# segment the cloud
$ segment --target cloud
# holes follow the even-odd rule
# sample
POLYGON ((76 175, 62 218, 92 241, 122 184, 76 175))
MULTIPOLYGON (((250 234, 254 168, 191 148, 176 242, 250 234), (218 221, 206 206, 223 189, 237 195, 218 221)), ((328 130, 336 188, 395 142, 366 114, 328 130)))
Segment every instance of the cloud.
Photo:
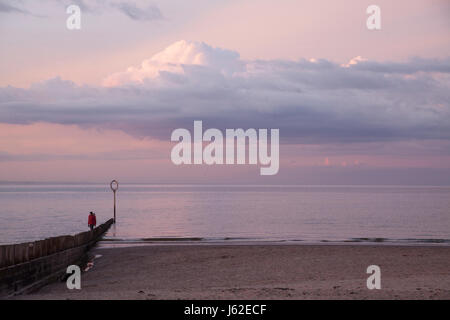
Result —
POLYGON ((30 14, 30 12, 26 10, 16 7, 6 2, 2 1, 0 1, 0 14, 1 12, 6 13, 17 13, 26 14, 30 14))
MULTIPOLYGON (((150 21, 163 19, 163 14, 157 6, 148 3, 148 1, 141 1, 137 0, 124 2, 125 1, 109 0, 92 0, 88 1, 84 0, 49 0, 47 3, 51 5, 62 5, 66 7, 70 5, 78 5, 83 13, 101 14, 102 13, 114 11, 118 11, 133 20, 140 21, 150 21)), ((0 0, 0 13, 19 13, 41 17, 41 15, 35 14, 28 10, 19 8, 9 3, 4 0, 0 0)))
POLYGON ((103 0, 92 0, 88 2, 84 0, 58 0, 66 6, 72 4, 78 5, 83 12, 94 13, 98 14, 112 10, 116 10, 133 20, 140 21, 150 21, 163 19, 163 14, 157 6, 148 3, 148 1, 140 1, 138 0, 125 2, 112 0, 107 1, 103 0))
POLYGON ((360 57, 357 57, 350 62, 350 65, 359 70, 364 70, 373 72, 377 72, 390 74, 394 73, 405 74, 413 74, 419 72, 427 72, 450 73, 450 60, 443 61, 438 59, 422 59, 418 57, 411 59, 409 63, 389 62, 382 63, 374 61, 369 61, 360 57))
POLYGON ((191 128, 194 120, 203 120, 204 128, 279 128, 282 143, 336 143, 417 140, 450 140, 450 59, 438 60, 416 59, 405 62, 375 62, 357 58, 347 65, 340 65, 327 60, 263 60, 245 61, 240 59, 238 52, 212 47, 204 43, 179 41, 137 66, 109 76, 102 87, 82 86, 57 78, 36 84, 27 89, 8 87, 0 88, 0 123, 22 123, 45 122, 119 129, 134 135, 168 140, 172 130, 180 127, 191 128))
POLYGON ((218 48, 214 48, 204 43, 198 42, 190 42, 182 40, 174 43, 162 51, 152 56, 150 59, 144 60, 138 68, 130 67, 125 71, 116 73, 106 78, 104 82, 104 86, 114 86, 132 84, 142 84, 149 79, 154 80, 161 77, 169 77, 173 81, 184 79, 178 75, 185 74, 184 70, 190 66, 201 66, 211 71, 226 75, 232 75, 235 71, 243 70, 244 64, 239 61, 239 53, 232 51, 218 48))
POLYGON ((91 0, 88 2, 84 0, 58 0, 66 6, 73 4, 78 5, 83 12, 86 12, 99 14, 106 11, 116 10, 133 20, 140 21, 150 21, 163 19, 163 14, 157 6, 148 3, 148 1, 137 0, 133 1, 121 1, 111 0, 107 1, 103 0, 91 0))
POLYGON ((114 5, 117 9, 133 20, 138 20, 147 21, 158 20, 164 18, 159 8, 153 5, 149 5, 143 8, 138 7, 135 3, 129 3, 121 2, 114 5))

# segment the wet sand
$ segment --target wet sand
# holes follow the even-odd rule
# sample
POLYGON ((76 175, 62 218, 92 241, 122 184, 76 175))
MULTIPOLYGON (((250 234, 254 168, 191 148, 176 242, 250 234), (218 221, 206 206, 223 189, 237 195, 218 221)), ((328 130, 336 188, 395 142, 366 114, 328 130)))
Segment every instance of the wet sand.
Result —
POLYGON ((20 299, 450 299, 450 247, 435 247, 351 245, 157 245, 149 246, 118 248, 96 248, 90 253, 102 256, 94 260, 94 266, 88 271, 82 273, 81 290, 68 290, 64 281, 47 286, 32 294, 16 297, 20 299), (381 269, 381 290, 369 290, 366 285, 367 275, 366 270, 369 265, 378 265, 381 269))

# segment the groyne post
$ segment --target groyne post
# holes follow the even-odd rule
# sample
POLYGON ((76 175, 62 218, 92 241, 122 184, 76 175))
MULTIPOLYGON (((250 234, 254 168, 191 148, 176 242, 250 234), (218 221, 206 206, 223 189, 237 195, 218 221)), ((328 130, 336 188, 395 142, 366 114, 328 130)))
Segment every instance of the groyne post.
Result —
POLYGON ((32 242, 18 244, 4 245, 0 245, 0 297, 13 295, 34 290, 57 278, 65 273, 67 267, 72 264, 79 264, 87 252, 103 235, 110 227, 113 222, 113 218, 97 227, 92 231, 88 231, 73 235, 65 235, 32 242))

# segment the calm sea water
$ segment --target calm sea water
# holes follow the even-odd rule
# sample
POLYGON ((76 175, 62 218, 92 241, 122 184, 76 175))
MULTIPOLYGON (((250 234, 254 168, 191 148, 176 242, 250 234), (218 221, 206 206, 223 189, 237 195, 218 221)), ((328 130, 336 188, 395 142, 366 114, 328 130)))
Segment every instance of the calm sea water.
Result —
MULTIPOLYGON (((107 233, 107 239, 114 240, 152 241, 171 240, 175 238, 199 238, 203 241, 296 241, 319 242, 327 241, 386 242, 400 242, 410 243, 421 242, 450 244, 450 187, 361 186, 257 186, 129 185, 121 184, 117 196, 117 225, 107 233)), ((96 212, 98 222, 103 222, 112 217, 113 195, 108 185, 0 185, 0 243, 17 243, 66 234, 73 234, 87 230, 87 215, 91 210, 96 212)))

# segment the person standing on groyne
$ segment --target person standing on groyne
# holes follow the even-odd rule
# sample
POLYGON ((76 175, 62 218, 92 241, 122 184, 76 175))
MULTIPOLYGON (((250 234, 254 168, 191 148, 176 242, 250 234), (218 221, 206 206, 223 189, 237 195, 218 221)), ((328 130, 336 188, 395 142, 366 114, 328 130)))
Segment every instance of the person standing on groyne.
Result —
POLYGON ((91 211, 88 217, 88 225, 91 230, 93 230, 95 228, 96 224, 96 218, 95 214, 91 211))

